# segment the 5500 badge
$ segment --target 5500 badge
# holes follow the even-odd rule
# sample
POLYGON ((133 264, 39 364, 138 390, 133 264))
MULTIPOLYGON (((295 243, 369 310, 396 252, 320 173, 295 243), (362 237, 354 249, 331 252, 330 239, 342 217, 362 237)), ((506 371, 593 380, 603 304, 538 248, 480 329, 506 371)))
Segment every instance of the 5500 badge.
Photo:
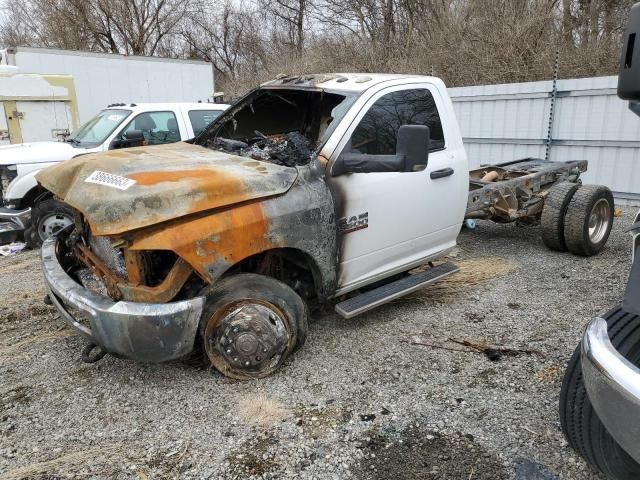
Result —
POLYGON ((339 232, 344 234, 368 228, 368 211, 360 214, 339 219, 337 224, 339 232))

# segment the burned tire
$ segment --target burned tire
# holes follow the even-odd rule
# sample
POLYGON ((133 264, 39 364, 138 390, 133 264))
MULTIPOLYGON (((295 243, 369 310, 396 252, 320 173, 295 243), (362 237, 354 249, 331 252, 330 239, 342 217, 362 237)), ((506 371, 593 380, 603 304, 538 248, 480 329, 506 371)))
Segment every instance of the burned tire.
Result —
POLYGON ((205 352, 212 365, 225 376, 240 379, 262 378, 269 375, 278 369, 289 355, 304 344, 307 332, 308 312, 307 306, 297 293, 284 283, 269 277, 253 274, 237 274, 223 279, 206 288, 201 294, 207 298, 200 322, 200 331, 205 352))
POLYGON ((586 185, 577 190, 570 201, 565 215, 564 226, 564 239, 568 250, 572 253, 583 256, 592 256, 598 254, 607 242, 613 223, 614 204, 613 195, 607 187, 595 185, 586 185))
POLYGON ((45 240, 67 226, 73 224, 73 211, 68 205, 52 198, 49 198, 44 200, 37 202, 32 209, 31 218, 31 226, 25 230, 25 241, 30 248, 39 248, 45 240))
MULTIPOLYGON (((562 430, 571 447, 592 466, 614 480, 634 480, 640 478, 640 465, 636 462, 622 449, 608 432, 598 417, 589 399, 583 380, 581 365, 581 349, 579 345, 570 359, 561 388, 559 411, 562 430)), ((636 366, 640 366, 640 317, 624 312, 620 307, 616 307, 602 317, 607 320, 611 342, 617 350, 636 366)))
POLYGON ((575 192, 579 189, 580 185, 576 183, 567 182, 563 182, 553 186, 550 190, 546 198, 541 216, 541 233, 544 244, 550 249, 558 251, 566 251, 566 246, 564 237, 565 219, 567 208, 575 192))

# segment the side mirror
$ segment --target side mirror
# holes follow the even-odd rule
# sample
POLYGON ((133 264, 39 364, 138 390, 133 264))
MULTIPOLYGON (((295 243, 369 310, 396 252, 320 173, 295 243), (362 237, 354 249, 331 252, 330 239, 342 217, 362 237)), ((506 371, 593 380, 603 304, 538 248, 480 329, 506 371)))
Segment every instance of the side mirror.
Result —
POLYGON ((430 132, 429 127, 422 125, 401 125, 397 133, 395 155, 379 155, 365 154, 352 151, 349 143, 334 164, 331 171, 332 176, 337 176, 347 173, 399 172, 411 172, 426 168, 430 143, 430 132))
POLYGON ((618 96, 622 99, 636 102, 640 101, 640 3, 636 3, 631 9, 627 25, 623 39, 623 46, 620 64, 618 83, 618 96))
POLYGON ((430 130, 428 126, 422 125, 401 125, 398 131, 396 150, 397 155, 404 155, 404 171, 416 171, 426 168, 430 146, 430 130))
POLYGON ((124 148, 135 147, 144 145, 145 139, 142 130, 131 130, 121 135, 123 136, 119 139, 115 139, 111 142, 110 149, 124 148))

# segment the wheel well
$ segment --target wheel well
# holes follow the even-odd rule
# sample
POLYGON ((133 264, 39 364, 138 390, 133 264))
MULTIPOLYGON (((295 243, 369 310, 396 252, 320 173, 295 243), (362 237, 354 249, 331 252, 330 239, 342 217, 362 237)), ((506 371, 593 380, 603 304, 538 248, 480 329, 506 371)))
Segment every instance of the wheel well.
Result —
POLYGON ((293 288, 303 299, 307 300, 322 295, 321 290, 322 281, 319 269, 311 256, 305 252, 294 248, 279 248, 265 251, 247 258, 235 265, 225 275, 242 272, 261 274, 279 280, 293 288))
POLYGON ((52 194, 38 185, 27 192, 20 202, 19 208, 25 208, 34 206, 37 200, 42 200, 47 194, 52 196, 52 194))

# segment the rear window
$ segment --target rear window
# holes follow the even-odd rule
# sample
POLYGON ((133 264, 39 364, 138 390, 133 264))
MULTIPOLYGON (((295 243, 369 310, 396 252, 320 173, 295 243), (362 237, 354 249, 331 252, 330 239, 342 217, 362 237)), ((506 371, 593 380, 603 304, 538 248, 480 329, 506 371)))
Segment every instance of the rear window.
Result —
POLYGON ((220 110, 192 110, 188 112, 195 136, 198 136, 201 132, 205 130, 208 125, 220 115, 224 111, 220 110))

